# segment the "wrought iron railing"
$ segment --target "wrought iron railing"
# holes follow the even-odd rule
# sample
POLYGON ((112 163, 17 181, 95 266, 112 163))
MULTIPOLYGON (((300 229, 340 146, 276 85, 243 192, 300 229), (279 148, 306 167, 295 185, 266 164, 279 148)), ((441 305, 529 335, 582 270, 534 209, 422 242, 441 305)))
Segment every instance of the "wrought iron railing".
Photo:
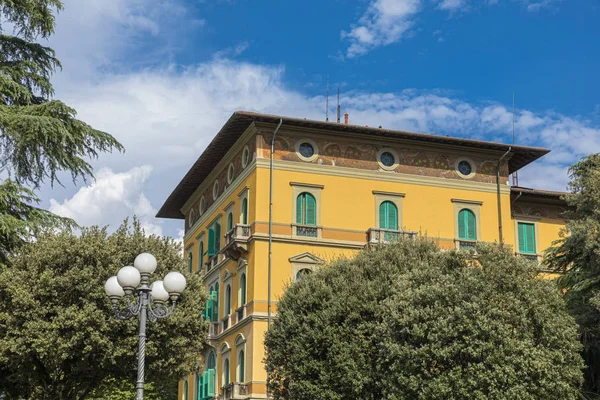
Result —
POLYGON ((457 245, 457 248, 463 250, 475 250, 475 249, 477 245, 477 241, 475 240, 470 240, 456 239, 455 241, 457 245))
POLYGON ((316 226, 306 225, 294 225, 295 233, 296 236, 308 237, 317 238, 319 237, 319 230, 320 228, 316 226))
POLYGON ((249 395, 250 395, 250 391, 249 384, 233 382, 221 388, 221 392, 218 397, 219 400, 232 400, 244 398, 249 395))

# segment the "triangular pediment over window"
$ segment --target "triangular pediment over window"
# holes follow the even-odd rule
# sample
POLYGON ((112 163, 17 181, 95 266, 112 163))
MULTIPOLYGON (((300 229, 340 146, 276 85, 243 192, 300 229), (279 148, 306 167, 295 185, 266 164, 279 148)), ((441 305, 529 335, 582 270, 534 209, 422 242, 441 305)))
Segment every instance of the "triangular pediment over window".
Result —
POLYGON ((323 264, 324 260, 308 252, 304 252, 294 256, 290 257, 289 260, 292 263, 296 263, 317 264, 323 264))

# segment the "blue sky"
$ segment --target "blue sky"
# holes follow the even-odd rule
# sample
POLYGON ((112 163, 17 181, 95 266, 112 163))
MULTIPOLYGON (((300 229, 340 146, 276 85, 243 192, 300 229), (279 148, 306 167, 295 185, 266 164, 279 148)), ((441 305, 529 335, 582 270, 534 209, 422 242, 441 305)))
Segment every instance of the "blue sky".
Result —
POLYGON ((515 92, 517 143, 549 147, 553 153, 521 172, 521 185, 552 189, 566 189, 568 166, 587 154, 600 151, 600 53, 596 50, 600 41, 600 5, 596 1, 526 0, 329 0, 296 2, 261 0, 65 0, 65 10, 57 17, 57 35, 50 40, 65 68, 54 77, 58 97, 76 108, 83 120, 116 136, 127 148, 126 154, 104 155, 94 161, 96 180, 41 191, 45 206, 58 213, 75 218, 80 224, 116 225, 128 215, 137 214, 150 232, 179 236, 183 223, 154 219, 155 212, 230 114, 237 108, 323 120, 325 112, 325 81, 328 74, 334 115, 333 94, 340 85, 343 112, 348 112, 352 123, 507 142, 511 141, 511 95, 515 92))

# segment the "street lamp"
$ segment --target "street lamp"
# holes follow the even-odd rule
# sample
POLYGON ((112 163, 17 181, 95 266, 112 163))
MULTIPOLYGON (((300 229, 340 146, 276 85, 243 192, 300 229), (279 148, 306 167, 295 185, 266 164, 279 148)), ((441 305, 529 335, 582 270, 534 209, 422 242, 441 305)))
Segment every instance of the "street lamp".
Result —
POLYGON ((155 257, 148 253, 142 253, 135 258, 134 266, 126 266, 120 269, 117 275, 108 279, 105 284, 105 291, 112 303, 116 318, 120 320, 127 320, 139 316, 138 375, 136 385, 136 400, 143 400, 144 396, 145 341, 146 337, 146 320, 155 321, 159 319, 168 317, 173 311, 177 301, 186 286, 186 279, 181 273, 172 271, 167 274, 162 281, 158 280, 150 284, 149 279, 151 274, 155 271, 157 264, 155 257), (121 298, 125 298, 126 303, 119 307, 121 298))

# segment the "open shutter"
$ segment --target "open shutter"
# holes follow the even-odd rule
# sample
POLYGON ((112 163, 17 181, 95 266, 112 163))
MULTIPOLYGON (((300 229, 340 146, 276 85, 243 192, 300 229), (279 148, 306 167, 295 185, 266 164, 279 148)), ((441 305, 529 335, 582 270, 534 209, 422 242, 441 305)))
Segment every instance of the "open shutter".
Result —
POLYGON ((477 240, 476 227, 476 218, 473 212, 469 210, 466 210, 467 220, 467 236, 468 240, 477 240))
POLYGON ((215 396, 215 378, 216 374, 215 373, 215 369, 210 369, 208 370, 207 379, 207 387, 206 396, 207 398, 211 398, 215 396))
POLYGON ((204 399, 203 388, 203 375, 198 375, 197 380, 197 400, 202 400, 204 399))
POLYGON ((303 202, 304 194, 301 194, 297 196, 296 203, 296 223, 299 224, 304 224, 303 217, 303 202))
POLYGON ((212 315, 213 301, 210 297, 206 304, 206 307, 204 311, 204 317, 205 321, 212 321, 212 315))
POLYGON ((208 229, 208 257, 212 257, 215 253, 215 233, 212 227, 208 229))
POLYGON ((316 201, 314 197, 310 194, 306 193, 306 225, 316 226, 316 201))
POLYGON ((221 238, 221 227, 219 223, 216 223, 215 226, 215 252, 219 252, 221 247, 220 248, 221 238))
POLYGON ((467 231, 466 211, 468 211, 464 209, 459 212, 458 217, 458 233, 459 239, 466 239, 467 237, 467 231))
POLYGON ((202 395, 204 399, 205 399, 209 398, 208 393, 209 393, 210 379, 210 375, 209 373, 210 369, 203 373, 203 380, 202 395))

